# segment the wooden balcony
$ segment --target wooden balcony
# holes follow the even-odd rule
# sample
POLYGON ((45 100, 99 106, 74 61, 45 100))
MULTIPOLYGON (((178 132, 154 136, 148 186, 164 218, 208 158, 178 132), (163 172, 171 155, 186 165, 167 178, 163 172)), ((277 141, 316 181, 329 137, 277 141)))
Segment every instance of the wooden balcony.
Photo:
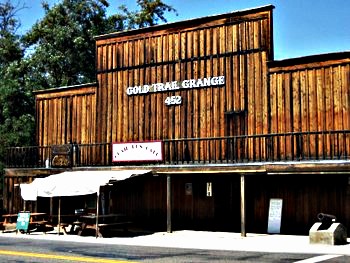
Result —
MULTIPOLYGON (((271 134, 244 136, 206 138, 167 139, 162 141, 164 158, 162 162, 158 162, 153 164, 173 165, 230 164, 250 163, 285 162, 291 161, 344 160, 349 160, 350 144, 350 130, 343 130, 339 131, 305 132, 295 132, 279 134, 271 134)), ((112 166, 116 165, 120 166, 134 164, 132 163, 118 163, 112 162, 112 143, 101 143, 97 144, 76 144, 22 147, 7 148, 6 168, 39 168, 55 166, 56 167, 68 167, 112 166)), ((143 165, 137 161, 136 165, 143 165)))

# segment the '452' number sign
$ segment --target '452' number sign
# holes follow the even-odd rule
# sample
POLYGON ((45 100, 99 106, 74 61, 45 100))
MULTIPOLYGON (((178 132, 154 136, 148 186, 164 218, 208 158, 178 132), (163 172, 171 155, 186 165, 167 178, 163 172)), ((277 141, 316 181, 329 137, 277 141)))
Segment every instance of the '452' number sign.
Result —
POLYGON ((173 105, 181 105, 182 101, 182 97, 180 96, 168 96, 170 97, 166 97, 165 101, 164 101, 166 105, 170 106, 173 105))

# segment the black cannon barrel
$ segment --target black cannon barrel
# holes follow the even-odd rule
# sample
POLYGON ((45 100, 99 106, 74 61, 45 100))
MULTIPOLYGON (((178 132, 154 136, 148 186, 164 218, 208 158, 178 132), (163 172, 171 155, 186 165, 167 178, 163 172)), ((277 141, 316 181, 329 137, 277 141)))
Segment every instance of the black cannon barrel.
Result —
POLYGON ((336 221, 336 216, 330 214, 320 213, 317 216, 318 220, 323 223, 324 222, 329 222, 336 221))

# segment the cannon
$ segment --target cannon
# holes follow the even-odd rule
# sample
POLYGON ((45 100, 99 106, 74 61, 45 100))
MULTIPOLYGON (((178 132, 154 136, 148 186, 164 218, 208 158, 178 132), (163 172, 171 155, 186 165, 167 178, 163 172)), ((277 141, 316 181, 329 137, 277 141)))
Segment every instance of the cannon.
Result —
POLYGON ((322 223, 328 223, 335 222, 336 220, 336 216, 330 214, 320 213, 317 216, 318 220, 322 223))
POLYGON ((334 222, 337 220, 335 216, 330 214, 320 213, 316 216, 319 222, 314 223, 309 232, 309 237, 310 243, 321 244, 335 245, 346 244, 347 242, 347 231, 345 226, 340 223, 334 222))

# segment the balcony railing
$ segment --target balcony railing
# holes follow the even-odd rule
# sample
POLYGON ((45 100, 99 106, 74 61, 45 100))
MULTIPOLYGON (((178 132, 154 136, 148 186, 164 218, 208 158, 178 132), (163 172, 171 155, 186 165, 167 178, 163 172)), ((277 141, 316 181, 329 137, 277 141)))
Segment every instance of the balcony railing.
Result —
MULTIPOLYGON (((342 130, 340 131, 306 132, 298 132, 258 135, 203 138, 169 139, 163 141, 163 148, 164 158, 161 164, 223 164, 284 161, 327 160, 348 160, 350 151, 350 130, 342 130)), ((112 147, 111 143, 101 143, 97 144, 77 144, 42 146, 22 147, 7 148, 7 155, 6 166, 9 168, 35 168, 49 166, 54 164, 65 167, 78 166, 99 166, 128 165, 131 163, 116 163, 112 162, 112 147), (55 158, 60 155, 63 158, 55 158)))

